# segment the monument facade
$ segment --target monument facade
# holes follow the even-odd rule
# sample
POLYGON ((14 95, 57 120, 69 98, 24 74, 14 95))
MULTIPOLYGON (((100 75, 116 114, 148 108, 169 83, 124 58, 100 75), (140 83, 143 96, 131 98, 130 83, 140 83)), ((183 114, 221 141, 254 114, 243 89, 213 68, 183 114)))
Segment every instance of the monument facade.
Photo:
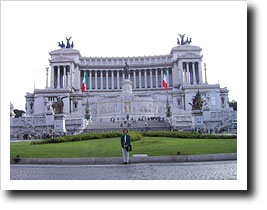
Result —
POLYGON ((60 48, 49 53, 50 70, 47 74, 46 83, 46 88, 42 89, 35 89, 33 93, 26 93, 26 113, 23 117, 16 119, 12 119, 11 128, 13 136, 23 131, 23 125, 28 121, 34 128, 36 132, 50 132, 54 130, 53 115, 57 114, 54 105, 57 101, 57 97, 61 97, 64 104, 62 111, 65 117, 65 128, 67 132, 73 131, 76 129, 80 129, 84 126, 84 122, 88 93, 88 104, 90 109, 92 124, 95 122, 109 122, 111 118, 118 121, 126 119, 127 114, 132 119, 155 117, 166 118, 166 114, 167 92, 168 94, 168 100, 172 115, 171 118, 171 124, 175 127, 188 128, 192 127, 192 109, 191 104, 198 90, 203 102, 202 110, 203 114, 203 126, 206 128, 216 128, 231 126, 232 122, 236 120, 236 113, 229 106, 228 94, 229 90, 225 87, 221 88, 219 84, 209 84, 207 80, 207 74, 206 67, 202 62, 201 47, 191 45, 192 39, 185 39, 185 35, 178 35, 181 37, 176 40, 178 45, 172 48, 169 54, 164 55, 129 57, 90 57, 82 56, 78 50, 73 48, 75 44, 70 44, 70 38, 67 38, 66 46, 63 41, 58 43, 60 48), (162 85, 162 80, 165 69, 167 72, 167 79, 168 93, 162 85), (88 76, 86 90, 82 92, 82 82, 86 71, 88 76))

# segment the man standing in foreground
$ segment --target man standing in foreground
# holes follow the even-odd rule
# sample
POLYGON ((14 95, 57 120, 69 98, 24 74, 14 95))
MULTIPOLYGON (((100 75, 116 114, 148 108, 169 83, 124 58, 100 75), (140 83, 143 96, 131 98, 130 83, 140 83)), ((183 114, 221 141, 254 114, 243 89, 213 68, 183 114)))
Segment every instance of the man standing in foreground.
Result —
POLYGON ((130 135, 126 134, 128 133, 128 130, 125 128, 123 131, 124 135, 121 136, 121 144, 123 156, 123 162, 124 164, 128 164, 129 162, 129 157, 128 148, 127 148, 130 144, 130 135))

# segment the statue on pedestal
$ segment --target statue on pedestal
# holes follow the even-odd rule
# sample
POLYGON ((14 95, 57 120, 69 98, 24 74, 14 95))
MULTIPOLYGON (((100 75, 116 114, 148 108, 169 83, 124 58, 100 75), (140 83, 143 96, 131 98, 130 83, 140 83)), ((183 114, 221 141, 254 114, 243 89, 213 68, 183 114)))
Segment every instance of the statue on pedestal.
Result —
POLYGON ((192 110, 202 110, 203 103, 203 99, 202 101, 199 90, 193 100, 193 104, 189 103, 192 107, 192 110))
POLYGON ((14 107, 12 103, 10 101, 10 116, 13 116, 11 117, 15 116, 14 109, 14 107))
POLYGON ((126 61, 125 64, 124 69, 125 79, 129 79, 129 76, 130 70, 128 65, 126 61))
POLYGON ((68 96, 63 96, 65 97, 57 97, 57 102, 53 103, 53 105, 52 105, 55 110, 55 114, 63 114, 63 108, 64 106, 63 99, 67 97, 68 96))

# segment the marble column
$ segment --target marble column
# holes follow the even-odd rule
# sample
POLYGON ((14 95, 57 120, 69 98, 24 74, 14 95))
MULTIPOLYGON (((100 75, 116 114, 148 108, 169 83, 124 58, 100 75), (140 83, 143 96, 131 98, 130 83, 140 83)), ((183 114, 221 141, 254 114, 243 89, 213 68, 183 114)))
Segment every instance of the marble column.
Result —
POLYGON ((195 62, 192 62, 192 66, 193 76, 193 84, 196 84, 196 79, 195 66, 195 62))
POLYGON ((169 80, 170 82, 169 77, 169 72, 168 68, 166 68, 167 70, 167 87, 168 89, 170 85, 169 80))
POLYGON ((134 81, 133 79, 134 83, 134 89, 136 89, 136 72, 137 71, 133 70, 133 75, 134 81))
POLYGON ((122 82, 125 78, 125 75, 123 71, 122 78, 122 82))
POLYGON ((87 72, 87 87, 85 88, 89 89, 90 86, 89 81, 89 70, 85 71, 87 72))
POLYGON ((141 70, 139 70, 139 89, 143 88, 142 87, 141 78, 141 70))
POLYGON ((95 69, 95 91, 97 88, 97 71, 95 69))
POLYGON ((114 71, 112 70, 111 74, 112 78, 111 83, 112 81, 112 89, 114 89, 114 71))
POLYGON ((108 81, 108 71, 106 69, 106 90, 110 89, 109 88, 108 81))
POLYGON ((198 62, 198 69, 199 79, 199 83, 202 84, 203 84, 202 71, 202 67, 201 62, 198 62))
POLYGON ((156 81, 156 88, 158 88, 158 69, 155 69, 155 73, 156 81))
POLYGON ((150 88, 153 88, 153 82, 152 69, 150 69, 150 88))
POLYGON ((204 67, 205 75, 205 84, 209 83, 207 81, 206 67, 206 63, 204 63, 204 67))
POLYGON ((103 71, 101 70, 100 75, 100 79, 101 87, 101 91, 103 88, 103 71))
MULTIPOLYGON (((163 69, 161 69, 161 81, 163 78, 163 69)), ((164 87, 162 85, 162 81, 161 83, 161 86, 159 87, 164 87)))
POLYGON ((69 89, 70 85, 70 72, 68 72, 67 75, 67 86, 69 89))
POLYGON ((58 66, 57 71, 57 88, 60 88, 60 66, 58 66))
POLYGON ((186 75, 187 79, 187 84, 188 84, 192 83, 190 81, 190 69, 189 62, 186 63, 187 68, 186 73, 187 71, 186 75))
POLYGON ((144 77, 145 81, 145 90, 147 87, 147 69, 145 69, 144 72, 144 76, 145 78, 144 77))
POLYGON ((183 67, 181 60, 178 64, 179 68, 180 68, 180 72, 181 84, 182 84, 184 79, 183 76, 183 70, 184 72, 183 67))
POLYGON ((46 90, 48 87, 48 73, 49 69, 48 71, 49 68, 47 66, 46 71, 46 90))
POLYGON ((117 89, 120 89, 119 78, 119 71, 117 69, 117 89))
POLYGON ((89 84, 90 82, 89 87, 91 90, 92 88, 92 71, 90 69, 89 74, 89 84))
POLYGON ((50 88, 54 88, 54 67, 52 64, 51 66, 50 69, 51 67, 50 72, 51 72, 50 79, 50 88))
POLYGON ((66 88, 66 66, 63 66, 63 88, 66 88))

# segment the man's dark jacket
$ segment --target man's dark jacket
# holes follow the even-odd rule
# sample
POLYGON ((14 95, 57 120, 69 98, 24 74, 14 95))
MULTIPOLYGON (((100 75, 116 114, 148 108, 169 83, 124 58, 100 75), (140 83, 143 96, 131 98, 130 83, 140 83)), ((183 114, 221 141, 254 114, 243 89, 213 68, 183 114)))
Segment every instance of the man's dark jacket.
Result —
POLYGON ((121 138, 121 146, 123 149, 125 145, 129 146, 131 141, 130 139, 130 135, 126 134, 126 145, 125 142, 125 135, 122 135, 121 138))

